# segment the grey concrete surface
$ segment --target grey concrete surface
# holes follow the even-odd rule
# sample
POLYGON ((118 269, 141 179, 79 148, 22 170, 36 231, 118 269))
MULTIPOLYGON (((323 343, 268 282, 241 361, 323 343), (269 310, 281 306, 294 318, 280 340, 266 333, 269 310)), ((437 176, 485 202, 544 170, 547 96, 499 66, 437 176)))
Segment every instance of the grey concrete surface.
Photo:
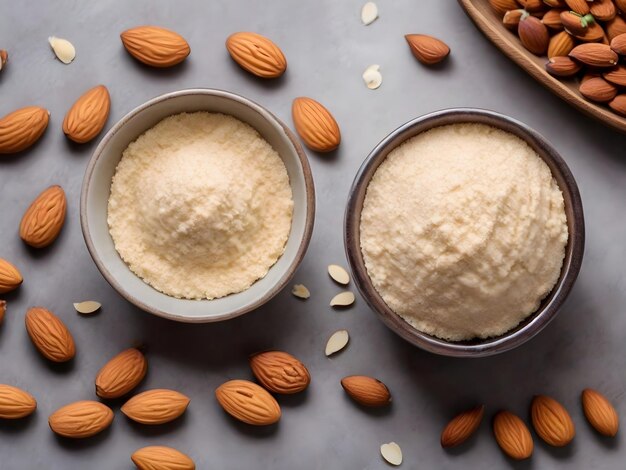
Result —
POLYGON ((38 412, 28 420, 0 424, 0 469, 131 469, 130 454, 139 447, 156 444, 173 445, 193 457, 199 469, 385 469, 378 450, 381 443, 396 440, 404 449, 404 469, 617 469, 625 467, 626 453, 623 434, 613 441, 599 438, 584 421, 578 398, 584 386, 602 390, 626 417, 624 365, 626 285, 625 264, 626 137, 586 117, 546 91, 491 45, 475 28, 454 0, 378 0, 381 18, 367 28, 359 23, 360 0, 277 1, 203 0, 156 1, 0 0, 0 47, 10 51, 10 63, 0 74, 0 115, 25 105, 38 104, 51 110, 50 127, 38 145, 18 158, 0 159, 0 256, 16 262, 26 278, 20 291, 4 296, 10 305, 0 332, 0 381, 28 389, 39 400, 38 412), (559 317, 540 335, 519 349, 496 357, 471 361, 438 357, 413 348, 390 332, 358 297, 356 307, 336 313, 326 305, 339 289, 324 272, 328 263, 345 263, 342 241, 342 216, 348 190, 359 164, 380 139, 407 120, 435 109, 471 105, 500 111, 526 123, 546 136, 567 161, 578 181, 585 207, 588 235, 584 265, 577 284, 559 317), (291 99, 304 94, 320 100, 334 112, 344 134, 341 149, 328 157, 309 153, 317 188, 318 211, 312 245, 294 281, 306 284, 313 294, 307 302, 298 301, 286 290, 262 309, 226 323, 201 325, 176 324, 139 311, 119 297, 100 276, 84 246, 78 219, 79 194, 83 172, 96 143, 71 145, 60 129, 65 111, 83 91, 100 82, 108 86, 113 99, 109 127, 133 107, 161 93, 191 87, 217 87, 239 93, 262 103, 290 125, 291 99), (119 411, 120 402, 112 403, 117 416, 108 432, 80 443, 56 438, 48 428, 47 416, 59 406, 78 399, 95 399, 93 379, 100 366, 120 350, 140 342, 146 345, 151 369, 140 390, 167 386, 190 395, 192 403, 182 420, 152 429, 132 424, 119 411), (262 348, 281 348, 303 359, 312 374, 312 387, 303 395, 279 398, 284 414, 279 426, 257 430, 234 422, 217 405, 212 391, 227 378, 251 378, 246 355, 262 348), (549 393, 567 406, 575 422, 578 436, 570 447, 557 451, 536 440, 533 459, 520 465, 505 459, 491 436, 490 420, 496 410, 506 408, 527 417, 529 401, 537 393, 549 393), (193 52, 184 65, 167 71, 142 67, 124 52, 118 33, 142 23, 167 26, 187 37, 193 52), (16 232, 22 214, 35 195, 50 184, 62 184, 69 197, 68 219, 61 236, 51 248, 34 252, 21 243, 16 232), (230 60, 223 45, 226 36, 242 29, 266 34, 282 46, 290 67, 281 80, 262 82, 243 72, 230 60), (40 304, 58 313, 76 337, 78 354, 69 366, 51 367, 33 348, 22 325, 26 308, 40 304), (387 383, 394 395, 393 407, 381 412, 361 410, 345 397, 338 380, 349 374, 372 374, 387 383), (488 413, 474 440, 450 453, 438 446, 441 427, 457 411, 475 403, 485 403, 488 413), (402 35, 419 32, 435 34, 449 43, 453 53, 445 67, 425 69, 410 54, 402 35), (49 34, 69 38, 77 48, 77 59, 68 67, 55 60, 46 42, 49 34), (327 337, 341 327, 351 332, 350 347, 330 360, 322 354, 327 337), (370 64, 380 63, 384 81, 381 88, 371 92, 361 82, 361 72, 370 64), (96 299, 105 305, 99 314, 85 319, 73 312, 72 301, 96 299))

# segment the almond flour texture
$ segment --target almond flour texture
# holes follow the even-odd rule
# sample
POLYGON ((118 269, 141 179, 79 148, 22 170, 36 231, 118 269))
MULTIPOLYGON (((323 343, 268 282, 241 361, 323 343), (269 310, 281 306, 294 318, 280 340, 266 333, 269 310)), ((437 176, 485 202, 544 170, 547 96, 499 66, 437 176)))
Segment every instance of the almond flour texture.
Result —
POLYGON ((516 326, 537 309, 541 301, 554 287, 560 275, 568 236, 563 196, 547 165, 524 141, 509 133, 482 124, 457 124, 436 128, 410 139, 391 152, 375 173, 368 187, 361 216, 361 247, 368 273, 377 291, 390 308, 418 330, 448 340, 457 341, 501 335, 516 326))
POLYGON ((194 299, 212 299, 243 291, 265 275, 282 254, 290 232, 293 208, 292 194, 287 171, 278 153, 250 126, 230 116, 205 112, 171 115, 143 134, 124 151, 113 179, 108 206, 108 224, 117 251, 133 272, 159 291, 174 297, 194 299))

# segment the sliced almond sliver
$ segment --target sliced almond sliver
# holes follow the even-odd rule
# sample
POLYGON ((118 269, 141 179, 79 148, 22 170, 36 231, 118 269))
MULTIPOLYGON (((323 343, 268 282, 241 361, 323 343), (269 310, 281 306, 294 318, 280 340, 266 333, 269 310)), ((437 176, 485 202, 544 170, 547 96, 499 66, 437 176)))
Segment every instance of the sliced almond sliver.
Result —
POLYGON ((291 291, 294 296, 303 299, 308 299, 310 296, 310 292, 307 287, 301 284, 297 284, 293 286, 292 291, 291 291))
POLYGON ((378 9, 375 3, 370 1, 364 4, 361 11, 361 19, 364 25, 368 25, 375 21, 378 17, 378 9))
POLYGON ((50 45, 54 52, 56 56, 62 63, 67 64, 71 63, 74 60, 76 53, 74 46, 68 40, 52 36, 48 38, 48 40, 50 45))
POLYGON ((381 444, 380 451, 382 456, 388 463, 392 465, 397 466, 401 465, 402 461, 402 452, 400 446, 394 442, 389 442, 391 443, 381 444))
POLYGON ((363 73, 362 77, 366 85, 370 89, 377 89, 382 83, 382 76, 380 72, 380 65, 375 64, 368 67, 363 73))
POLYGON ((343 285, 347 285, 350 281, 350 277, 347 271, 342 267, 338 265, 332 264, 328 266, 328 272, 331 278, 338 283, 343 285))
POLYGON ((349 306, 353 304, 355 300, 355 294, 350 291, 345 291, 338 294, 332 298, 330 302, 330 306, 335 307, 335 306, 340 307, 344 307, 349 306))
POLYGON ((349 341, 349 335, 347 330, 339 330, 334 333, 329 339, 326 346, 325 351, 326 356, 332 355, 340 351, 345 348, 349 341))
POLYGON ((96 301, 82 301, 84 302, 75 303, 73 304, 75 309, 78 313, 85 314, 90 314, 95 312, 101 308, 101 304, 96 301))

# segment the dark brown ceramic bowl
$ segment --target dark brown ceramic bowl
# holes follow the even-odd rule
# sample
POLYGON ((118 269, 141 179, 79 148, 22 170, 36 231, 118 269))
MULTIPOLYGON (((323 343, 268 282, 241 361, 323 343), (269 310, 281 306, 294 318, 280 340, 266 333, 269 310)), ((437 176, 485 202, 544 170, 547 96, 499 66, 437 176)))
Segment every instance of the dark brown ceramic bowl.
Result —
POLYGON ((506 116, 487 110, 461 108, 438 111, 415 119, 398 128, 377 145, 364 162, 358 172, 351 189, 345 214, 344 241, 348 259, 357 288, 369 305, 389 328, 411 343, 423 349, 438 354, 459 357, 477 357, 493 355, 519 346, 537 334, 553 319, 569 293, 579 273, 583 256, 585 234, 583 208, 576 182, 565 162, 543 137, 522 123, 506 116), (564 262, 558 282, 536 311, 515 328, 498 337, 459 342, 446 341, 417 330, 389 308, 375 289, 367 273, 360 246, 360 226, 361 212, 367 188, 374 173, 390 152, 404 141, 432 128, 455 123, 482 123, 510 132, 527 142, 549 166, 563 194, 569 234, 564 262))

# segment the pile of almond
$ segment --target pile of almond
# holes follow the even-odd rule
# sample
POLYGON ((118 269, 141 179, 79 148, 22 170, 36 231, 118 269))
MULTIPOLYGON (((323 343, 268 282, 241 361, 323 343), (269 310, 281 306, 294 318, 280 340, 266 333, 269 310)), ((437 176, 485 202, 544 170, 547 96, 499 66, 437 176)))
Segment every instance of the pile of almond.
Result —
POLYGON ((501 16, 504 26, 518 35, 520 41, 527 50, 538 56, 547 56, 546 71, 552 75, 559 78, 580 77, 579 91, 583 97, 596 103, 606 104, 616 113, 626 117, 626 0, 488 0, 495 12, 501 16))

